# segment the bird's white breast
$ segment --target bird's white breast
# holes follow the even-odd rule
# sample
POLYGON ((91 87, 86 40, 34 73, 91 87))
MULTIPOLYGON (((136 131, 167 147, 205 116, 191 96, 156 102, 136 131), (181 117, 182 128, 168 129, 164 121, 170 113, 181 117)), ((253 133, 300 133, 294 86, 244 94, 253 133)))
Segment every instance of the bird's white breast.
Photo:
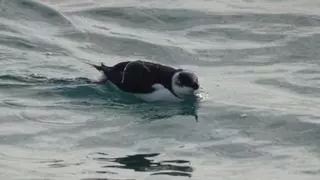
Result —
POLYGON ((153 88, 157 89, 154 92, 146 94, 135 94, 135 95, 143 100, 151 102, 154 101, 164 101, 179 102, 183 100, 181 99, 180 99, 171 93, 170 91, 160 84, 155 84, 154 83, 153 88))

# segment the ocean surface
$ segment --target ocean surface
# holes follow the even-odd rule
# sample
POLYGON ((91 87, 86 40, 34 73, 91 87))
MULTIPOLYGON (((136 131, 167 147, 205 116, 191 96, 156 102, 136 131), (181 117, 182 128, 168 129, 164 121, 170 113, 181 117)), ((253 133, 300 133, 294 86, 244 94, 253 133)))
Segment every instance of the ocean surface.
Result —
POLYGON ((320 174, 320 0, 314 0, 176 0, 172 1, 142 0, 37 0, 0 0, 0 180, 178 180, 182 179, 203 180, 319 180, 320 174), (140 59, 192 70, 199 75, 201 100, 196 103, 147 103, 115 90, 107 85, 88 84, 86 80, 99 78, 100 73, 85 63, 112 65, 122 61, 140 59))

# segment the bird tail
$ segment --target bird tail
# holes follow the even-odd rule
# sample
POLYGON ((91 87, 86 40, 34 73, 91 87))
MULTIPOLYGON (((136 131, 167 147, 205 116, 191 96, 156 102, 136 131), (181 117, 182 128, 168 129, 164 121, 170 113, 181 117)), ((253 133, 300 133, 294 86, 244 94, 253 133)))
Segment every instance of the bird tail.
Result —
POLYGON ((97 65, 89 63, 85 63, 92 66, 98 70, 98 71, 102 71, 105 72, 111 69, 109 68, 111 67, 105 66, 102 62, 101 65, 97 65))
POLYGON ((111 69, 111 67, 105 66, 102 62, 101 65, 97 65, 85 62, 87 64, 93 67, 99 71, 102 72, 102 76, 97 80, 92 82, 94 83, 101 84, 102 84, 106 82, 108 80, 107 75, 108 71, 112 70, 111 69))

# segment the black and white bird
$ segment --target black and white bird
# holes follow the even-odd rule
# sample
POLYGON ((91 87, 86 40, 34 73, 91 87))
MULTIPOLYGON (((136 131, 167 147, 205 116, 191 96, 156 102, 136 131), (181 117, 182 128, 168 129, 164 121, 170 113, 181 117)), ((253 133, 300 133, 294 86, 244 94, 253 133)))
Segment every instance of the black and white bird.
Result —
POLYGON ((102 79, 97 83, 110 83, 114 85, 119 89, 124 92, 130 93, 146 101, 183 101, 186 96, 194 95, 199 88, 198 78, 195 73, 182 69, 178 69, 164 65, 151 62, 138 60, 139 61, 129 61, 121 62, 112 66, 107 66, 102 63, 100 65, 96 65, 90 64, 103 74, 102 79))

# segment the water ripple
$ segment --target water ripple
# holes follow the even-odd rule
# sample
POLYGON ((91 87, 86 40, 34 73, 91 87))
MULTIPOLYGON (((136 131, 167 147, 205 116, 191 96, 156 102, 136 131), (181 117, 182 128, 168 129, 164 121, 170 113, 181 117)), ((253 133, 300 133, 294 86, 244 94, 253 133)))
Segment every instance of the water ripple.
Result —
MULTIPOLYGON (((102 157, 95 157, 94 160, 100 161, 105 163, 112 162, 120 165, 103 165, 102 168, 110 169, 114 168, 123 169, 131 169, 135 171, 150 172, 152 172, 151 175, 161 175, 180 176, 184 176, 191 177, 191 173, 193 172, 193 168, 190 166, 181 164, 190 164, 190 162, 186 160, 171 160, 155 162, 154 160, 149 160, 149 159, 160 155, 158 153, 155 153, 151 154, 139 154, 131 155, 123 157, 115 158, 103 157, 108 155, 104 154, 102 157)), ((100 155, 101 156, 101 153, 99 153, 100 155)))
POLYGON ((192 1, 188 0, 164 1, 138 1, 134 0, 116 1, 57 0, 0 0, 0 103, 0 178, 5 179, 47 179, 84 179, 88 180, 117 179, 211 179, 216 176, 222 179, 253 179, 258 176, 262 179, 318 179, 319 151, 319 90, 320 86, 319 67, 319 37, 320 18, 318 10, 319 4, 316 0, 287 2, 264 1, 192 1), (189 69, 198 74, 202 89, 197 100, 174 104, 168 103, 145 103, 128 94, 117 91, 108 85, 100 85, 89 83, 99 72, 83 62, 113 64, 121 61, 138 59, 147 60, 189 69))

